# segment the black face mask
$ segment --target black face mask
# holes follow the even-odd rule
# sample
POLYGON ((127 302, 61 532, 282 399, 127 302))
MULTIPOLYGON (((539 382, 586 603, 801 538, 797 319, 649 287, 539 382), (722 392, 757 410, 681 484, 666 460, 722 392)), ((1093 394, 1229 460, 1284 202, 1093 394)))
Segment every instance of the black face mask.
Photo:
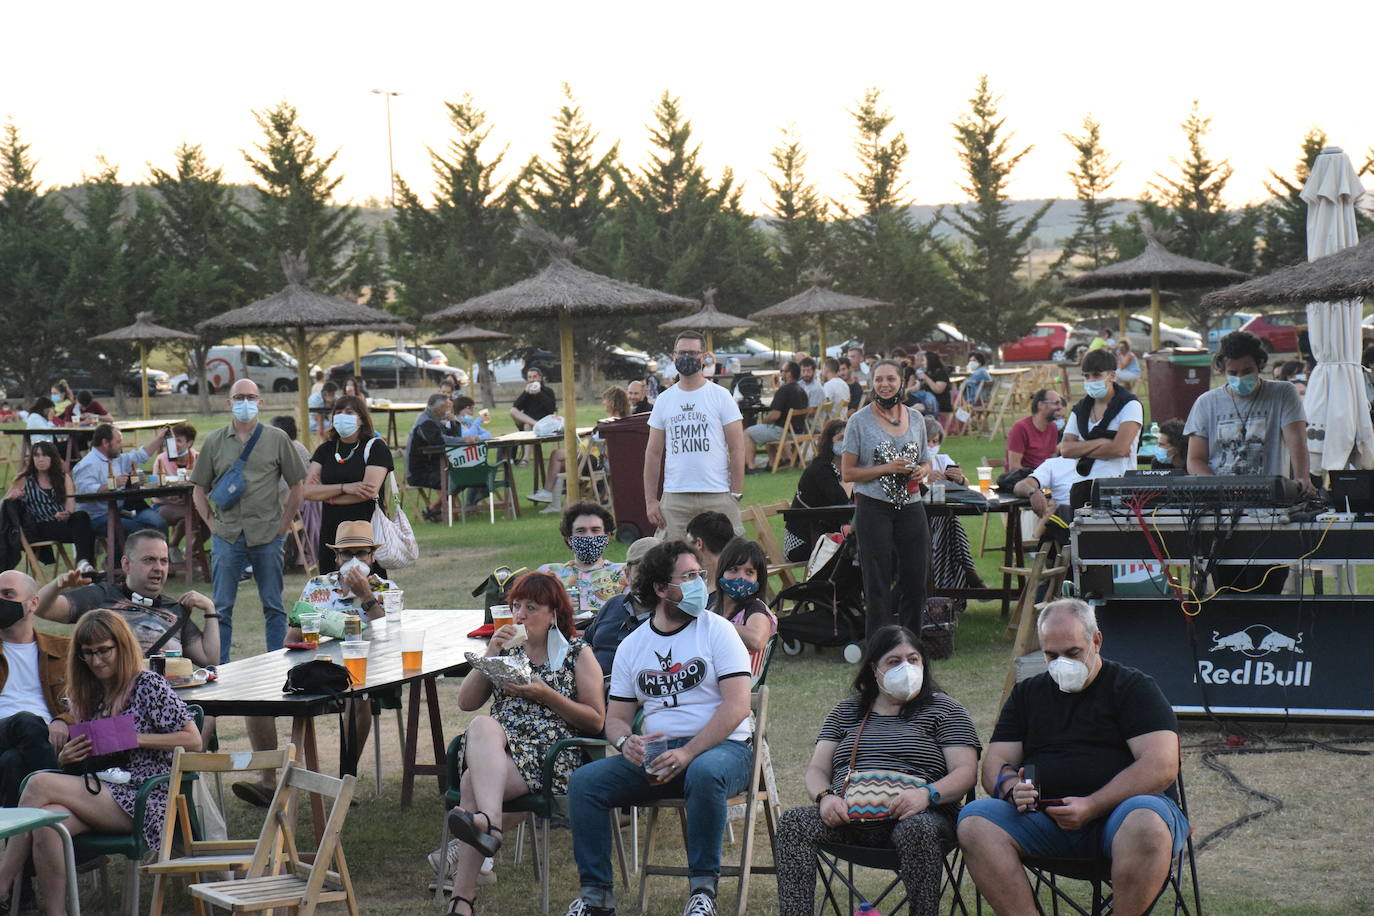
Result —
POLYGON ((890 410, 897 406, 901 401, 901 396, 900 394, 887 398, 875 395, 874 400, 881 408, 890 410))
POLYGON ((14 625, 24 617, 25 611, 24 604, 0 597, 0 629, 6 629, 14 625))
POLYGON ((684 377, 689 377, 697 374, 702 370, 703 364, 701 358, 688 356, 680 356, 675 359, 674 365, 680 375, 684 377))

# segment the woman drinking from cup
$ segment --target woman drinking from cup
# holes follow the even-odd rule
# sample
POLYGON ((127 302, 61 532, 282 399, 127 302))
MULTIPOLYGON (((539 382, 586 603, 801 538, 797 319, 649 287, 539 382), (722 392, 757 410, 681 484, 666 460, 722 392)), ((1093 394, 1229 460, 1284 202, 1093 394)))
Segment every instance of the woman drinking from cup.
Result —
MULTIPOLYGON (((82 615, 73 632, 67 672, 67 694, 78 723, 131 713, 138 746, 117 762, 103 759, 97 764, 91 756, 91 737, 84 735, 67 741, 57 756, 62 768, 79 774, 40 772, 31 777, 20 798, 21 807, 43 808, 69 815, 63 824, 72 835, 88 832, 119 833, 141 828, 149 848, 158 848, 166 817, 168 794, 166 785, 155 788, 148 797, 143 824, 135 826, 132 817, 139 788, 150 778, 170 773, 172 749, 201 750, 202 737, 187 707, 161 675, 140 670, 141 650, 131 630, 122 617, 109 609, 97 609, 82 615), (122 785, 95 777, 92 767, 107 768, 101 764, 125 769, 131 777, 122 785)), ((48 916, 66 913, 64 852, 59 837, 49 830, 11 837, 0 862, 0 899, 7 899, 31 852, 48 916)))
POLYGON ((856 507, 855 522, 867 614, 866 632, 870 636, 881 627, 897 621, 919 632, 925 600, 930 548, 929 529, 919 490, 930 470, 926 433, 922 416, 901 403, 902 369, 898 362, 883 360, 873 370, 873 401, 850 417, 845 432, 841 468, 841 479, 854 485, 856 507), (897 581, 895 592, 901 601, 894 600, 894 562, 897 581))
MULTIPOLYGON (((461 842, 449 913, 472 916, 478 872, 484 857, 493 856, 502 843, 501 812, 505 800, 543 789, 542 770, 545 753, 559 740, 576 735, 598 735, 603 728, 605 708, 602 671, 594 655, 573 628, 571 603, 566 591, 555 576, 537 572, 521 575, 507 595, 514 622, 495 631, 483 655, 527 659, 532 673, 528 684, 507 683, 496 688, 487 676, 475 672, 464 679, 458 697, 461 710, 474 712, 494 696, 489 714, 473 718, 465 733, 460 793, 463 802, 448 814, 450 831, 461 842)), ((577 751, 568 751, 555 761, 553 792, 566 795, 568 781, 579 760, 577 751)))
MULTIPOLYGON (((359 397, 343 396, 336 400, 331 417, 332 429, 311 457, 304 489, 305 498, 322 503, 319 543, 317 553, 320 573, 334 572, 337 568, 333 550, 324 542, 333 536, 342 522, 371 520, 388 473, 394 469, 393 457, 385 442, 375 435, 370 413, 365 402, 359 397)), ((371 569, 379 576, 386 577, 386 571, 374 563, 371 569)))
POLYGON ((855 695, 840 702, 825 718, 805 774, 806 792, 814 804, 788 810, 779 821, 776 856, 781 916, 799 916, 814 913, 817 844, 827 842, 896 849, 900 862, 899 872, 913 913, 937 914, 939 907, 943 857, 955 843, 954 827, 960 801, 974 784, 980 743, 967 710, 941 691, 930 675, 915 633, 902 626, 886 626, 871 634, 853 686, 855 695), (865 799, 871 804, 851 806, 845 792, 856 793, 851 773, 861 786, 865 774, 884 774, 886 782, 910 783, 902 791, 865 799))

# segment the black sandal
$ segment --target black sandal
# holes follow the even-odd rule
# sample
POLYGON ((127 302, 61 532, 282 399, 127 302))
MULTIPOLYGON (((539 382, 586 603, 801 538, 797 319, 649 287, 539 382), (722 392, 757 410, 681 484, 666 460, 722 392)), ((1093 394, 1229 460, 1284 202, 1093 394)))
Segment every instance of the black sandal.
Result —
POLYGON ((450 835, 478 850, 485 857, 494 857, 502 843, 502 830, 494 826, 492 819, 484 812, 471 813, 457 807, 448 814, 448 823, 450 835), (476 814, 480 814, 487 822, 486 831, 478 831, 474 821, 476 814))
POLYGON ((465 903, 469 906, 468 916, 475 916, 475 900, 454 894, 450 899, 450 906, 448 910, 448 916, 458 916, 457 909, 459 903, 465 903))

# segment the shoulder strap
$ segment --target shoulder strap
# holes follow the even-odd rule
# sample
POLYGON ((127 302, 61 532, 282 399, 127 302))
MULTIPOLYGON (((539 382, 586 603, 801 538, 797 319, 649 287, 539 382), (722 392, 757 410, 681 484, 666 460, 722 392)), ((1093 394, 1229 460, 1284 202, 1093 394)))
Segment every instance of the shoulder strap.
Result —
POLYGON ((168 628, 148 649, 145 653, 145 657, 150 657, 158 652, 174 636, 180 634, 184 653, 185 647, 185 636, 190 620, 189 610, 178 602, 178 623, 168 628))
POLYGON ((865 713, 857 732, 855 738, 851 753, 848 772, 846 779, 852 779, 857 760, 857 756, 859 744, 865 726, 871 713, 871 710, 865 713))
POLYGON ((248 459, 256 445, 264 429, 264 425, 259 422, 253 434, 242 450, 240 455, 238 461, 245 463, 248 459))

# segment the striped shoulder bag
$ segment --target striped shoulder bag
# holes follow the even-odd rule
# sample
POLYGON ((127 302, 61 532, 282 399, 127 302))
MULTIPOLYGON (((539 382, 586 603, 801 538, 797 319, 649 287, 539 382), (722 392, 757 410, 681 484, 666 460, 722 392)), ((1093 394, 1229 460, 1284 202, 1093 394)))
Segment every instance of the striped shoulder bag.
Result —
POLYGON ((858 748, 870 713, 865 713, 855 738, 845 785, 844 797, 850 820, 856 822, 874 822, 888 819, 890 807, 902 791, 925 786, 927 782, 918 777, 896 771, 874 769, 856 770, 858 748))

